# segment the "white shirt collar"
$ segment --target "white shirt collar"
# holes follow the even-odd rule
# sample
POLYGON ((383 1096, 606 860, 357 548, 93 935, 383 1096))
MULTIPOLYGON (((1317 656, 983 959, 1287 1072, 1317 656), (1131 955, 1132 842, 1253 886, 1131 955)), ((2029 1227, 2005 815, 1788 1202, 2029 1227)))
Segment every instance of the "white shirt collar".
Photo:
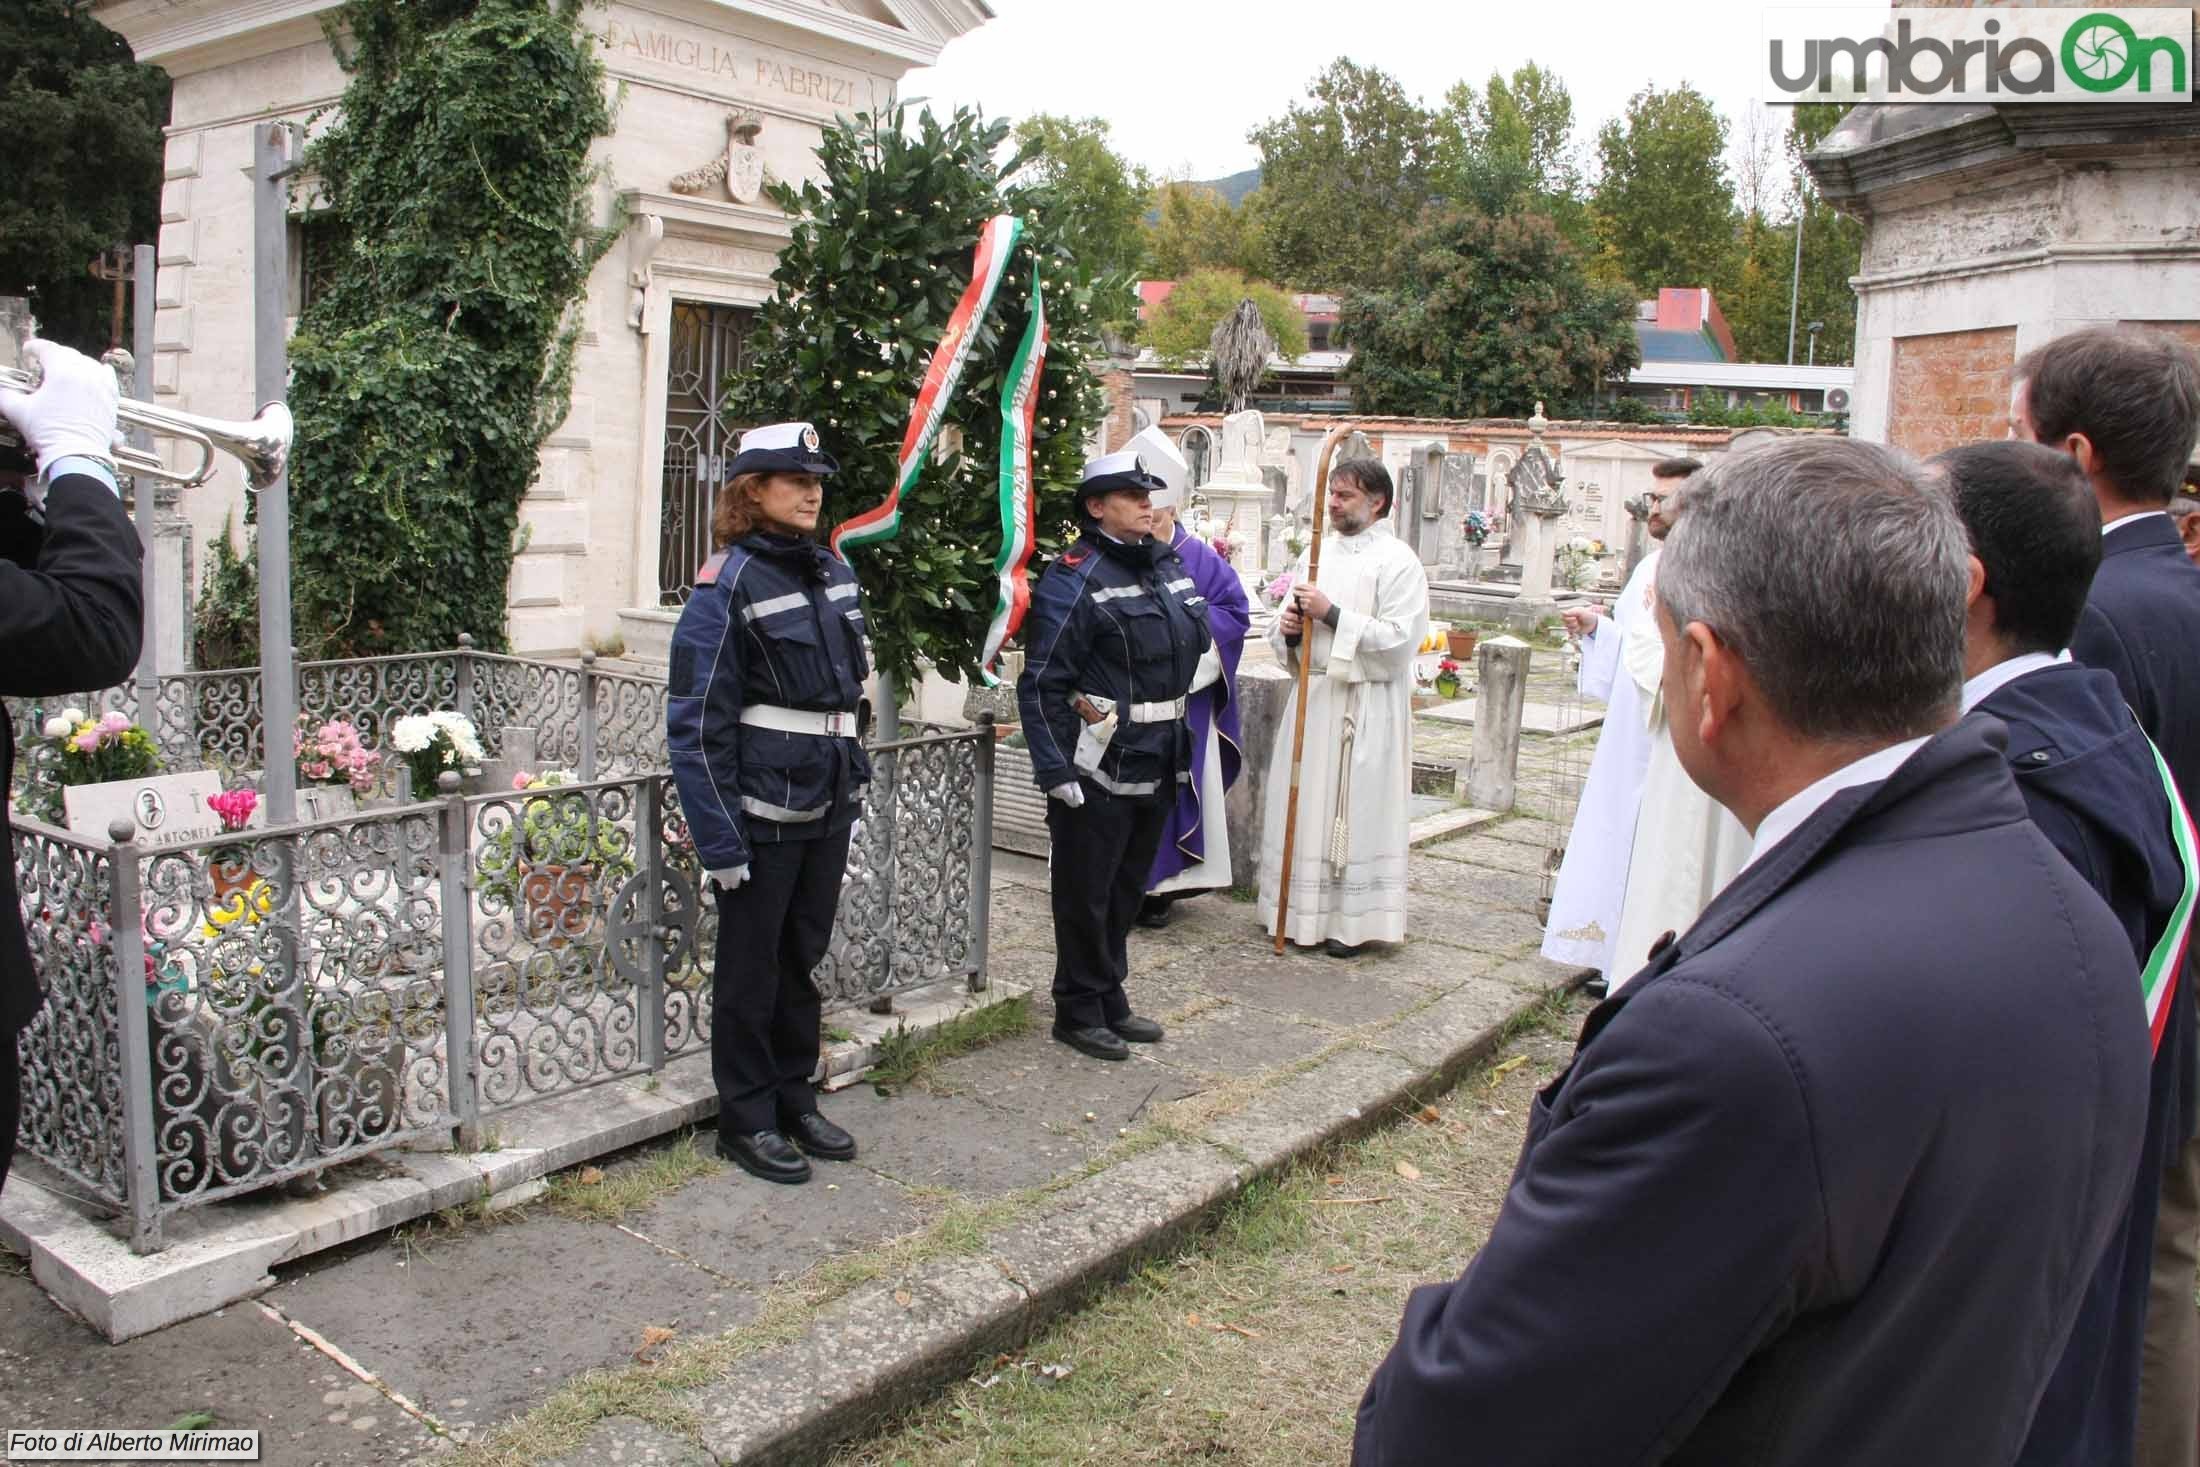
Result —
POLYGON ((1846 789, 1884 780, 1929 740, 1925 736, 1887 746, 1836 769, 1787 799, 1764 817, 1756 831, 1754 844, 1743 870, 1794 831, 1837 794, 1846 789))
POLYGON ((2102 526, 2101 533, 2104 538, 2112 531, 2154 517, 2169 518, 2167 510, 2141 512, 2119 518, 2102 526))
POLYGON ((1961 694, 1961 711, 1966 714, 2002 687, 2034 671, 2072 660, 2069 652, 2065 650, 2057 654, 2034 652, 2015 656, 1984 670, 1964 683, 1961 694))

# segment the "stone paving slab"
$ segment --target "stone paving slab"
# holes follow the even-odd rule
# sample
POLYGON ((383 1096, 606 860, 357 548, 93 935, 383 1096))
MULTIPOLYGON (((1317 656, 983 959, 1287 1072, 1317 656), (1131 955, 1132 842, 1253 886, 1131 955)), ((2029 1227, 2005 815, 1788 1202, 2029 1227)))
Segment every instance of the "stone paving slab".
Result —
POLYGON ((726 1330, 754 1315, 755 1300, 704 1272, 621 1232, 557 1217, 541 1217, 519 1224, 458 1231, 414 1247, 374 1249, 370 1256, 315 1259, 266 1296, 284 1314, 342 1345, 406 1397, 456 1430, 496 1421, 533 1405, 575 1373, 630 1362, 647 1326, 726 1330), (442 1321, 437 1329, 422 1330, 421 1320, 442 1321))
POLYGON ((247 1301, 120 1344, 111 1344, 83 1321, 57 1308, 26 1275, 0 1271, 0 1427, 166 1426, 193 1411, 210 1412, 224 1426, 261 1429, 264 1462, 359 1467, 409 1460, 434 1440, 427 1428, 320 1355, 247 1301))
MULTIPOLYGON (((857 1163, 814 1162, 814 1181, 801 1187, 766 1183, 730 1169, 712 1185, 691 1185, 680 1188, 627 1220, 625 1227, 726 1279, 753 1286, 784 1282, 836 1253, 851 1252, 919 1230, 928 1216, 927 1206, 902 1184, 867 1168, 857 1163)), ((835 1114, 846 1108, 827 1106, 835 1114)))
POLYGON ((870 1087, 859 1087, 825 1106, 830 1116, 860 1138, 860 1165, 911 1188, 952 1187, 973 1197, 989 1197, 1037 1185, 1085 1158, 1092 1148, 1083 1137, 1064 1138, 1021 1112, 918 1086, 883 1097, 870 1087))

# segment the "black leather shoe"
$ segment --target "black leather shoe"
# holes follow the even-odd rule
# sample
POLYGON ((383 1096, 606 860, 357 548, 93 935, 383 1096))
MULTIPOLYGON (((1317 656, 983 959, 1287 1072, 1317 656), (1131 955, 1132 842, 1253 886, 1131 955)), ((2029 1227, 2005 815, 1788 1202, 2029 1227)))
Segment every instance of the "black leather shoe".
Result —
POLYGON ((1172 902, 1165 898, 1148 898, 1143 900, 1135 922, 1139 927, 1151 929, 1162 929, 1169 925, 1172 919, 1172 902))
POLYGON ((801 1184, 810 1180, 811 1170, 809 1164, 779 1131, 763 1130, 757 1132, 720 1136, 717 1145, 718 1155, 753 1175, 771 1182, 785 1184, 801 1184))
POLYGON ((1323 950, 1330 958, 1348 959, 1359 955, 1365 945, 1348 945, 1334 938, 1324 941, 1323 950))
POLYGON ((1112 1023, 1109 1027, 1115 1035, 1126 1042, 1144 1044, 1156 1043, 1163 1039, 1165 1030, 1161 1024, 1153 1020, 1133 1014, 1112 1023))
POLYGON ((1129 1059, 1129 1050, 1123 1039, 1108 1027, 1066 1027, 1058 1022, 1053 1026, 1052 1033, 1055 1039, 1092 1058, 1109 1061, 1120 1061, 1129 1059))
POLYGON ((1609 993, 1609 982, 1603 975, 1599 974, 1588 979, 1583 985, 1583 992, 1587 997, 1598 1000, 1606 998, 1609 993))
POLYGON ((810 1156, 833 1161, 853 1161, 857 1154, 857 1142, 848 1132, 813 1111, 786 1120, 781 1129, 800 1151, 810 1156))

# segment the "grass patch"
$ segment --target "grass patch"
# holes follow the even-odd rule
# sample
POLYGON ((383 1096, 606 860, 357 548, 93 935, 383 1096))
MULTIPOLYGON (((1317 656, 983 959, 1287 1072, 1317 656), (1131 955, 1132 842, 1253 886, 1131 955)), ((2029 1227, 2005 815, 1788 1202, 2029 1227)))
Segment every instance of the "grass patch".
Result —
POLYGON ((1032 1021, 1028 996, 1021 996, 971 1011, 927 1031, 913 1031, 903 1024, 880 1039, 867 1078, 874 1084, 891 1089, 909 1086, 945 1060, 1028 1030, 1032 1021))
POLYGON ((689 1131, 669 1145, 656 1148, 640 1157, 609 1169, 586 1165, 552 1175, 543 1196, 534 1204, 575 1220, 611 1223, 620 1221, 691 1181, 724 1173, 725 1165, 699 1144, 697 1132, 689 1131))

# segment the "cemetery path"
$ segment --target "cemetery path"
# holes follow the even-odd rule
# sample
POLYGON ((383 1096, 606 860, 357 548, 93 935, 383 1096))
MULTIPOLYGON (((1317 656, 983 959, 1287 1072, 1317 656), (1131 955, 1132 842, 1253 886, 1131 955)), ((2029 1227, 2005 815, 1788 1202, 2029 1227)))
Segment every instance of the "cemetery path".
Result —
POLYGON ((1523 811, 1414 851, 1407 945, 1343 962, 1316 955, 1270 956, 1254 907, 1217 895, 1181 904, 1170 928, 1131 937, 1132 1002, 1169 1025, 1168 1040, 1118 1065, 1088 1061, 1048 1038, 1043 997, 1053 961, 1043 864, 1001 853, 995 867, 990 968, 1040 995, 1029 1025, 964 1054, 925 1056, 894 1086, 857 1085, 824 1106, 864 1147, 856 1164, 822 1166, 809 1187, 774 1188, 721 1166, 703 1136, 671 1135, 555 1179, 545 1194, 500 1213, 465 1208, 282 1269, 264 1295, 115 1346, 63 1312, 0 1253, 0 1426, 166 1426, 199 1412, 221 1425, 261 1428, 265 1463, 737 1462, 758 1453, 809 1460, 964 1372, 976 1354, 1013 1346, 1123 1270, 1208 1224, 1247 1182, 1441 1089, 1577 977, 1535 956, 1552 778, 1566 760, 1533 737, 1522 752, 1523 811))

